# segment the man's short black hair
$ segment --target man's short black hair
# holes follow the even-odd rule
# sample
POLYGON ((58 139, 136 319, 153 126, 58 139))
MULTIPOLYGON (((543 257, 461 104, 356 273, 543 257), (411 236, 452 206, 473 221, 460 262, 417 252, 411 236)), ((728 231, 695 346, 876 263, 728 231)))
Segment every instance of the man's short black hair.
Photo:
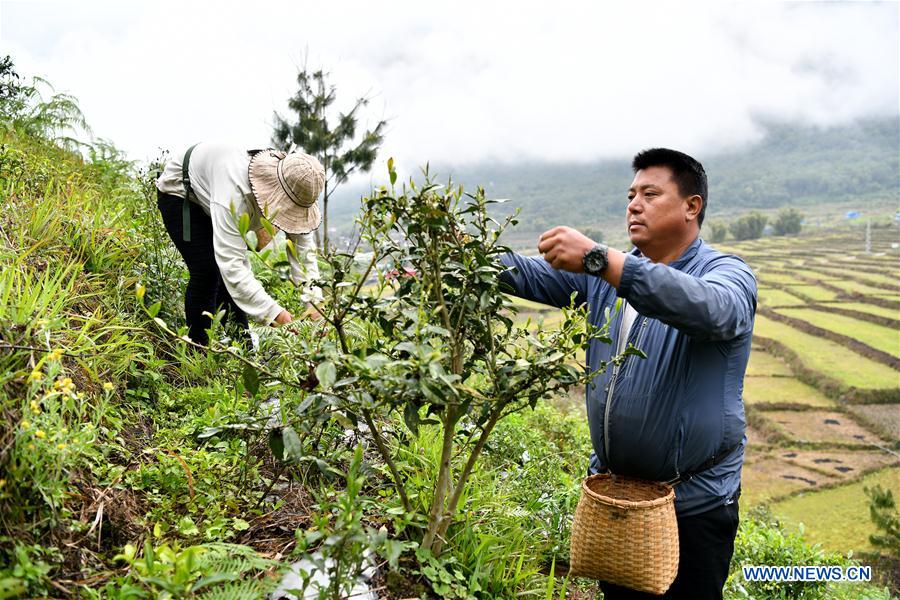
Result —
POLYGON ((656 166, 662 166, 667 167, 671 170, 680 194, 686 197, 697 195, 702 196, 702 204, 698 219, 698 226, 702 226, 708 202, 708 185, 706 173, 701 163, 690 156, 679 151, 663 148, 653 148, 642 151, 635 155, 632 164, 632 168, 635 173, 640 170, 656 166))

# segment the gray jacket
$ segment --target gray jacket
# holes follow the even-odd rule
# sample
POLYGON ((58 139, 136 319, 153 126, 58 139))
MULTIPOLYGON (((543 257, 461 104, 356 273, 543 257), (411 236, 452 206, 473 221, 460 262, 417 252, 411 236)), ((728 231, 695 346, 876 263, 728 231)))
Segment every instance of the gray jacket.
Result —
POLYGON ((503 261, 512 268, 500 277, 516 296, 557 307, 568 306, 572 292, 577 292, 576 304, 588 304, 590 322, 602 326, 609 307, 612 345, 592 340, 586 356, 591 371, 614 355, 622 312, 614 310, 617 297, 625 298, 637 312, 628 340, 648 355, 646 359, 631 355, 618 369, 610 368, 587 385, 586 403, 593 448, 590 472, 610 472, 664 482, 693 472, 692 477, 676 486, 676 510, 680 516, 692 516, 734 501, 738 492, 746 437, 742 396, 744 372, 749 358, 758 287, 752 271, 740 258, 715 251, 698 237, 679 259, 668 265, 652 263, 634 249, 627 257, 618 291, 599 277, 554 270, 543 258, 508 254, 503 261))

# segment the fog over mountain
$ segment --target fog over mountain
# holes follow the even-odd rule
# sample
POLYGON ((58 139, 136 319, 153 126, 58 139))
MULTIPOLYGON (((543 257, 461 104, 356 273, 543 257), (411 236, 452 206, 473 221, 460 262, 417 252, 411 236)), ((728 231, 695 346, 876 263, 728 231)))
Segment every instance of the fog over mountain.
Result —
MULTIPOLYGON (((900 121, 894 116, 827 128, 771 122, 762 125, 766 133, 762 140, 735 149, 694 155, 704 164, 708 174, 710 186, 708 219, 729 219, 749 209, 769 210, 790 205, 808 213, 820 211, 829 205, 864 208, 876 202, 885 212, 900 208, 900 121)), ((617 158, 590 162, 528 162, 519 164, 487 163, 464 165, 430 165, 442 183, 449 175, 469 189, 481 184, 490 197, 509 199, 497 208, 497 215, 508 214, 517 207, 521 212, 514 239, 536 239, 539 233, 557 224, 602 231, 614 239, 624 239, 624 216, 627 190, 632 178, 630 153, 617 158)), ((359 196, 368 192, 364 186, 349 186, 339 191, 333 203, 333 221, 343 230, 347 229, 359 204, 359 196)))
POLYGON ((861 118, 896 116, 900 102, 900 10, 896 2, 567 3, 551 8, 541 2, 365 3, 342 1, 316 4, 272 1, 264 8, 240 2, 20 2, 0 1, 0 52, 12 54, 20 73, 43 75, 59 89, 77 96, 97 136, 109 138, 139 159, 154 157, 160 147, 174 149, 205 139, 231 140, 256 147, 269 141, 273 110, 283 111, 295 87, 296 67, 303 63, 328 69, 338 87, 339 109, 363 93, 373 99, 359 126, 387 117, 391 122, 380 157, 394 156, 402 172, 411 173, 424 163, 465 164, 539 162, 582 163, 627 156, 643 146, 675 146, 693 154, 710 155, 762 140, 767 121, 837 127, 861 118))

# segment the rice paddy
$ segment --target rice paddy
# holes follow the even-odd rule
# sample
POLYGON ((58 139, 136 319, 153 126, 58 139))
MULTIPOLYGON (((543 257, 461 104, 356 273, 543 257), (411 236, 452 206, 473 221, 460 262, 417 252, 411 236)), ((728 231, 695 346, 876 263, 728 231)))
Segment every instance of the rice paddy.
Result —
POLYGON ((757 315, 754 330, 755 334, 776 340, 798 353, 804 363, 812 369, 837 379, 850 386, 862 389, 900 388, 900 373, 887 366, 861 356, 834 342, 803 332, 788 325, 757 315))
POLYGON ((784 315, 800 319, 821 328, 854 338, 881 351, 900 357, 900 331, 872 323, 837 314, 822 312, 808 308, 779 308, 777 312, 784 315))

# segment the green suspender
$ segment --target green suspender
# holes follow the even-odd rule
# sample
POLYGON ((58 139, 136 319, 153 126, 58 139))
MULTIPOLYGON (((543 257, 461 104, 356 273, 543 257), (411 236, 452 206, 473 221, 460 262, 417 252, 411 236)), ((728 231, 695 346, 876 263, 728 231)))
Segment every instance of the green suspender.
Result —
POLYGON ((193 144, 186 152, 183 159, 182 170, 182 180, 185 192, 185 196, 183 204, 183 241, 187 242, 191 242, 190 225, 190 198, 192 194, 192 190, 189 175, 189 171, 190 157, 197 144, 193 144))

